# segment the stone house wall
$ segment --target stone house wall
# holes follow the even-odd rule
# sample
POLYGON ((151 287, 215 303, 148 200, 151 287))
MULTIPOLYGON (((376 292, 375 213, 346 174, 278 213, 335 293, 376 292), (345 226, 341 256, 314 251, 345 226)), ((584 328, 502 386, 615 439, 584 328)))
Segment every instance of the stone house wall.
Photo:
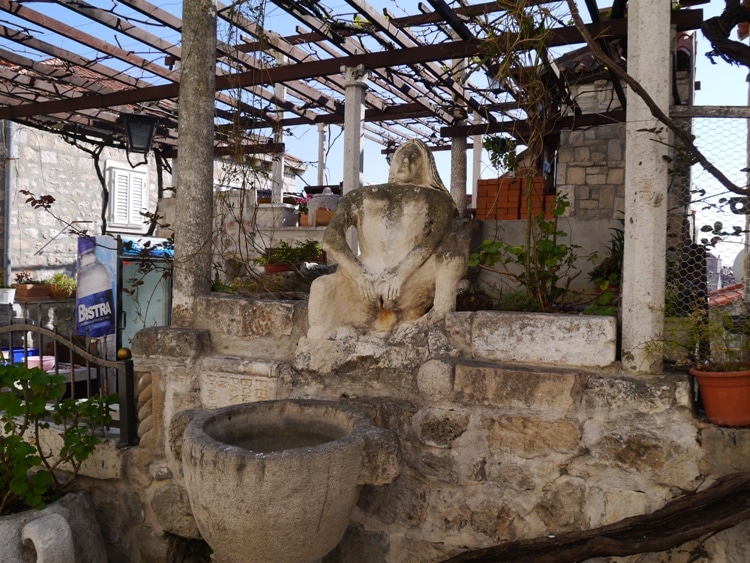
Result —
MULTIPOLYGON (((66 142, 61 136, 18 125, 15 140, 18 158, 9 164, 14 166, 15 186, 6 186, 2 193, 10 196, 10 215, 0 214, 0 219, 10 223, 9 258, 13 272, 27 268, 36 279, 44 279, 59 270, 71 275, 75 273, 77 252, 77 236, 69 234, 70 228, 66 223, 73 223, 75 227, 92 234, 101 234, 102 220, 102 187, 91 155, 66 142), (56 198, 51 210, 58 219, 42 210, 34 209, 24 202, 28 198, 18 190, 28 190, 37 196, 50 195, 56 198)), ((149 200, 146 208, 155 212, 157 201, 157 175, 153 157, 149 159, 147 176, 149 200)), ((100 156, 102 171, 107 160, 127 163, 125 152, 105 147, 100 156)), ((166 174, 165 185, 171 185, 171 178, 166 174)))
MULTIPOLYGON (((201 300, 195 328, 151 328, 139 333, 133 346, 138 385, 140 445, 118 453, 122 475, 113 481, 88 481, 100 518, 115 518, 104 530, 111 557, 127 553, 130 561, 161 561, 166 547, 162 531, 184 537, 197 536, 180 470, 181 435, 186 419, 176 413, 250 401, 301 397, 351 402, 400 436, 403 473, 391 485, 363 488, 346 537, 325 562, 438 562, 467 549, 595 527, 653 511, 684 492, 702 488, 720 475, 750 468, 750 430, 717 428, 694 414, 688 378, 680 374, 633 378, 622 376, 614 359, 614 319, 481 312, 450 314, 445 323, 408 337, 401 345, 387 345, 374 339, 358 342, 310 341, 303 337, 307 329, 306 302, 266 302, 214 294, 201 300), (550 342, 555 325, 570 341, 547 357, 533 354, 550 342)), ((662 554, 652 554, 648 561, 687 561, 691 550, 699 548, 717 556, 740 553, 750 526, 743 525, 662 554)), ((622 562, 645 561, 634 556, 622 562)))

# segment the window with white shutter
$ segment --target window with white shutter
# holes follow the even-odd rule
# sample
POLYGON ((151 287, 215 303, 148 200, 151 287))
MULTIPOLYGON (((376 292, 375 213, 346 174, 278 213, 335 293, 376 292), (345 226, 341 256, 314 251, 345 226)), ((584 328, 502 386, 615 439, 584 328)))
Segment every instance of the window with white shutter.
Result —
POLYGON ((108 163, 109 216, 108 221, 109 230, 136 233, 142 233, 146 231, 145 219, 140 213, 147 211, 147 173, 133 170, 125 165, 108 163))

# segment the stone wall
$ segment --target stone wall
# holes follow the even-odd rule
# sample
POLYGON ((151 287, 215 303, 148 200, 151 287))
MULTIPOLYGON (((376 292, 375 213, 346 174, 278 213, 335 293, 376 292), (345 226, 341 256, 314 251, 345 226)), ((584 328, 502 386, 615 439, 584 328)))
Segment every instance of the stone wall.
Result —
MULTIPOLYGON (((257 400, 305 397, 352 402, 370 414, 377 424, 397 431, 405 463, 403 472, 392 485, 364 488, 345 539, 325 561, 437 562, 467 549, 595 527, 655 510, 676 496, 705 486, 719 475, 750 468, 750 431, 716 428, 694 415, 689 382, 684 373, 631 379, 620 374, 608 337, 596 342, 608 320, 595 317, 590 327, 579 330, 580 342, 571 342, 543 362, 513 357, 518 348, 533 349, 533 337, 510 344, 502 328, 504 321, 523 339, 523 327, 535 323, 578 322, 579 317, 521 316, 500 313, 454 314, 445 323, 406 335, 397 343, 370 338, 356 342, 312 341, 302 338, 307 328, 304 302, 263 302, 213 295, 202 302, 202 326, 194 329, 152 328, 138 334, 133 347, 139 381, 140 446, 129 451, 128 478, 120 484, 124 491, 113 497, 99 486, 94 497, 102 510, 126 509, 117 541, 138 549, 140 561, 157 561, 162 530, 186 537, 197 535, 180 474, 180 437, 187 420, 182 411, 257 400), (584 350, 587 346, 600 363, 593 366, 584 350)), ((739 548, 746 526, 720 534, 700 543, 710 553, 726 553, 739 548)), ((666 561, 672 554, 663 554, 648 561, 666 561)), ((698 544, 680 548, 686 553, 698 544)))
MULTIPOLYGON (((13 272, 28 268, 36 279, 43 279, 60 270, 72 276, 76 270, 77 236, 69 234, 71 222, 78 228, 92 234, 101 234, 102 187, 91 155, 64 141, 62 137, 18 125, 15 139, 19 159, 13 162, 15 169, 15 185, 7 187, 11 207, 9 252, 13 272), (24 202, 28 198, 18 190, 28 190, 37 196, 50 195, 56 198, 51 210, 58 219, 40 209, 34 209, 24 202)), ((155 211, 157 199, 157 175, 153 157, 150 157, 148 168, 149 199, 148 210, 155 211)), ((127 163, 125 152, 105 147, 100 156, 100 165, 103 171, 107 160, 127 163)), ((170 186, 171 178, 167 175, 164 182, 170 186)))

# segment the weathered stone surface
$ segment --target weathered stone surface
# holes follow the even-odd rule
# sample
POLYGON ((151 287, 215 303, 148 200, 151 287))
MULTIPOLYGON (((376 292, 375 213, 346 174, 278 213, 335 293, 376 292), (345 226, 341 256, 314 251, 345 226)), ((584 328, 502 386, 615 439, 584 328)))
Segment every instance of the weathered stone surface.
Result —
POLYGON ((200 538, 200 533, 193 517, 187 494, 184 488, 176 485, 168 485, 157 488, 151 499, 151 507, 160 525, 168 532, 185 537, 200 538))
POLYGON ((581 479, 568 476, 563 476, 548 484, 544 488, 539 503, 535 508, 535 513, 551 533, 562 533, 587 528, 589 524, 585 509, 587 497, 587 488, 585 482, 581 479))
POLYGON ((314 279, 310 289, 308 339, 340 338, 344 335, 389 334, 418 325, 428 326, 442 320, 448 312, 455 310, 457 287, 465 273, 468 254, 468 237, 461 237, 463 229, 454 229, 454 220, 459 214, 453 199, 438 177, 433 155, 423 141, 414 139, 404 143, 393 154, 387 183, 360 187, 344 194, 323 237, 323 248, 338 265, 337 272, 314 279), (354 229, 358 239, 358 252, 352 252, 348 238, 354 229))
POLYGON ((357 525, 351 525, 347 529, 343 539, 336 548, 322 559, 322 563, 346 563, 354 561, 361 563, 386 563, 389 546, 388 535, 381 532, 369 532, 357 525))
POLYGON ((582 448, 580 437, 580 428, 576 422, 569 420, 559 420, 551 421, 525 416, 483 416, 481 426, 485 429, 488 448, 491 452, 514 458, 531 459, 548 455, 553 452, 558 454, 573 455, 579 453, 582 448))
POLYGON ((137 362, 138 357, 147 358, 172 358, 189 362, 209 352, 212 347, 208 331, 182 328, 158 327, 150 327, 137 332, 132 343, 132 350, 134 358, 137 362))
POLYGON ((219 294, 213 294, 200 300, 196 307, 196 315, 195 328, 208 329, 211 333, 211 341, 216 352, 223 354, 257 358, 274 359, 288 357, 292 352, 297 341, 305 333, 307 326, 306 312, 308 303, 301 301, 257 300, 244 297, 219 294))
MULTIPOLYGON (((326 340, 314 340, 304 339, 299 342, 294 357, 294 365, 295 369, 321 374, 348 374, 355 379, 369 379, 380 380, 384 383, 388 372, 399 376, 399 380, 404 380, 403 373, 416 374, 419 368, 427 358, 428 352, 425 341, 405 342, 391 345, 386 341, 373 336, 368 339, 356 341, 326 340)), ((408 387, 415 387, 413 380, 408 387)), ((395 387, 403 387, 398 382, 395 387)))
POLYGON ((377 518, 386 524, 401 523, 406 523, 410 526, 420 526, 427 516, 429 487, 426 483, 404 473, 388 486, 378 487, 364 486, 361 491, 356 505, 360 510, 377 518))
MULTIPOLYGON (((615 317, 565 315, 530 313, 480 311, 473 314, 471 347, 472 359, 479 361, 492 361, 534 364, 546 364, 555 366, 604 367, 614 365, 616 349, 616 321, 615 317)), ((461 336, 459 342, 466 337, 461 336)))
POLYGON ((579 392, 579 374, 572 372, 554 372, 521 368, 509 368, 461 362, 456 366, 454 390, 456 400, 465 405, 481 405, 492 406, 508 409, 530 409, 560 416, 564 415, 574 404, 579 392))
POLYGON ((433 408, 420 411, 416 418, 416 423, 419 427, 419 433, 422 440, 428 445, 443 448, 449 448, 455 439, 462 435, 467 429, 469 421, 468 416, 462 413, 453 410, 433 408))
POLYGON ((614 488, 610 488, 605 492, 604 501, 604 511, 599 525, 606 525, 629 517, 648 513, 652 511, 651 504, 647 495, 640 491, 633 491, 614 488))
POLYGON ((750 471, 750 430, 736 429, 709 425, 702 428, 699 433, 700 444, 704 455, 701 469, 707 474, 714 475, 721 475, 737 471, 750 471))
POLYGON ((447 399, 451 396, 453 389, 454 368, 452 364, 439 360, 429 360, 420 366, 417 376, 417 386, 421 395, 426 399, 434 401, 442 401, 447 399))
POLYGON ((205 408, 217 408, 240 403, 267 400, 273 400, 278 398, 278 365, 272 365, 258 366, 259 362, 254 362, 254 367, 264 367, 261 371, 274 375, 266 376, 253 375, 251 370, 244 370, 239 369, 235 372, 225 373, 210 371, 203 371, 200 376, 201 402, 205 408))
POLYGON ((641 379, 620 377, 589 377, 584 382, 584 407, 590 412, 599 410, 613 413, 613 409, 632 408, 640 412, 659 413, 675 407, 676 390, 688 385, 687 380, 680 381, 674 379, 658 378, 641 379))

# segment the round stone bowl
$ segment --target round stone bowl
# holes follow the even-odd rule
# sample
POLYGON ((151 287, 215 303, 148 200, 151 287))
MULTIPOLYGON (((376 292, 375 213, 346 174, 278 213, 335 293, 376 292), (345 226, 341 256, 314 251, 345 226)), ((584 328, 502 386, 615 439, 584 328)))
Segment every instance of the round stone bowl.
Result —
POLYGON ((214 559, 221 562, 271 562, 275 563, 316 561, 334 548, 344 535, 361 486, 365 484, 380 485, 392 482, 400 472, 398 440, 394 432, 376 427, 362 411, 343 403, 313 400, 282 400, 248 403, 200 412, 194 416, 184 432, 182 450, 183 471, 190 504, 201 535, 213 550, 214 559))

